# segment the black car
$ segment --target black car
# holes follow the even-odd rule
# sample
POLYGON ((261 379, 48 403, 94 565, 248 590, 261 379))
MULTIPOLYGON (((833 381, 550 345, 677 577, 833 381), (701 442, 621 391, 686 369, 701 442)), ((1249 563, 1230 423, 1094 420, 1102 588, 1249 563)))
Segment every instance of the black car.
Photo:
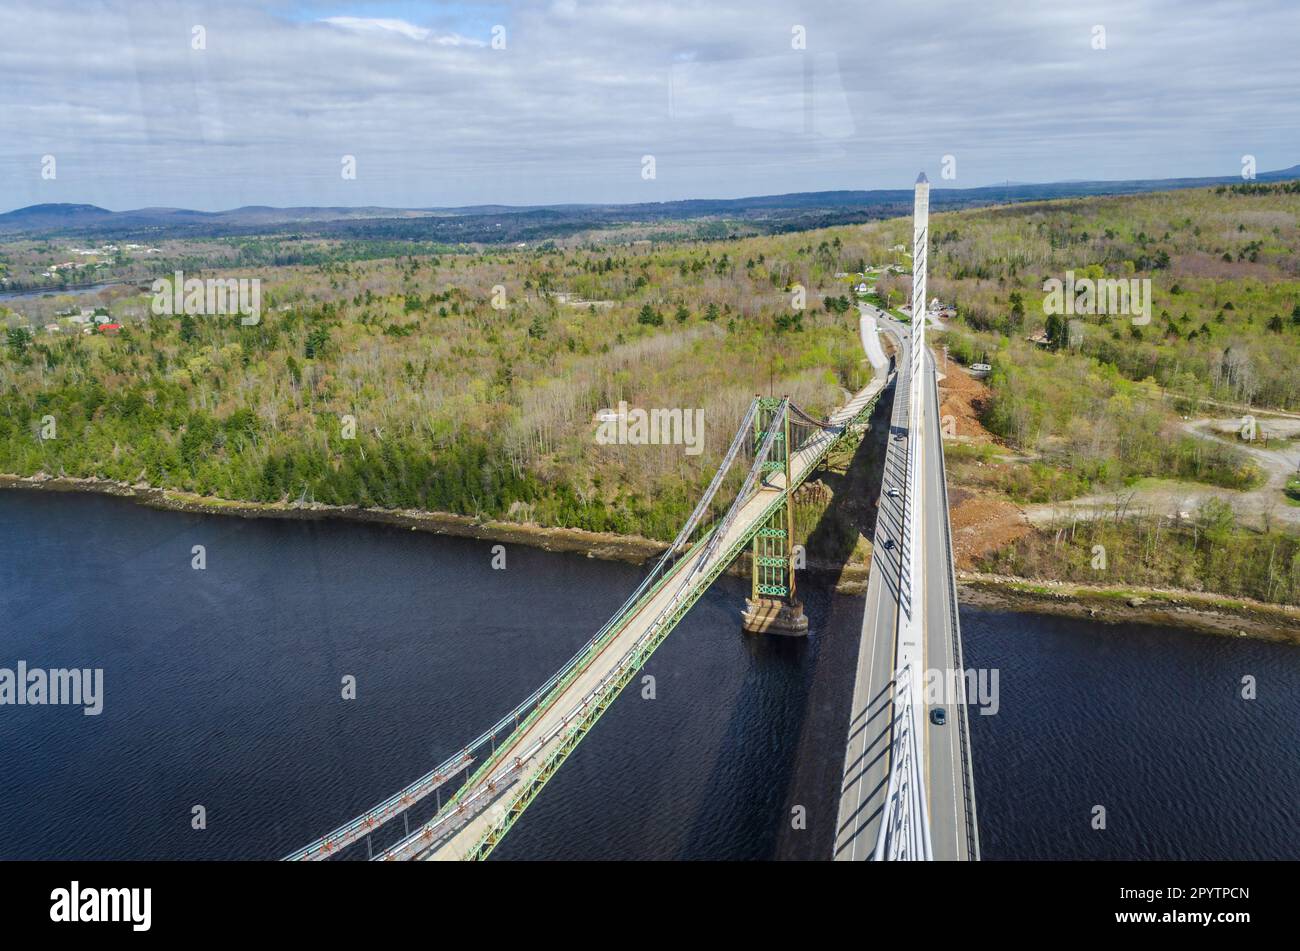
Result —
POLYGON ((946 722, 946 712, 944 708, 940 707, 934 707, 930 713, 930 719, 933 724, 938 725, 944 725, 946 722))

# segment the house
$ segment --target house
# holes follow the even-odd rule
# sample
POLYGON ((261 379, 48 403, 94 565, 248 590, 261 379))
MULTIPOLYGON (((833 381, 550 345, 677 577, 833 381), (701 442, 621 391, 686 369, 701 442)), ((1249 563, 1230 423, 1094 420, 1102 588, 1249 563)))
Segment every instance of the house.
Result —
POLYGON ((871 292, 869 287, 864 280, 863 282, 857 283, 854 287, 854 292, 861 294, 865 294, 871 292))
POLYGON ((115 335, 121 330, 121 325, 117 323, 103 323, 99 325, 98 329, 103 333, 111 335, 115 335))
POLYGON ((61 331, 61 326, 57 323, 49 323, 45 325, 45 330, 50 333, 57 333, 61 331))
POLYGON ((1041 347, 1049 346, 1050 340, 1045 329, 1039 329, 1027 337, 1026 340, 1041 347))

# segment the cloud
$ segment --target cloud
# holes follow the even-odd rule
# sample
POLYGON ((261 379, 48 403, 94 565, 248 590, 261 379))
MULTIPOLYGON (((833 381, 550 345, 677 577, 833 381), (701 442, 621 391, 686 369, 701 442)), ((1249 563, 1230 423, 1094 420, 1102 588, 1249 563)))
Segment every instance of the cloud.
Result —
POLYGON ((377 33, 396 33, 416 41, 427 39, 431 32, 429 29, 415 26, 403 20, 398 19, 364 18, 347 16, 322 17, 321 22, 348 29, 377 33))
POLYGON ((319 0, 310 12, 286 3, 186 0, 87 5, 77 0, 6 0, 0 12, 0 202, 87 201, 115 208, 168 204, 211 209, 247 204, 446 205, 501 202, 632 201, 908 185, 922 167, 935 179, 944 154, 956 156, 957 187, 991 182, 1235 173, 1248 153, 1266 170, 1300 162, 1300 87, 1291 47, 1300 30, 1300 4, 1258 0, 1247 18, 1222 0, 1099 0, 1083 11, 1023 0, 984 5, 938 0, 926 5, 829 0, 793 6, 783 0, 502 0, 435 5, 395 0, 319 0), (58 179, 41 179, 41 157, 57 157, 58 179), (641 156, 655 155, 657 178, 641 178, 641 156), (339 175, 343 155, 356 156, 356 180, 339 175), (1097 24, 1106 27, 1106 50, 1090 45, 1097 24), (205 48, 194 49, 194 27, 205 29, 205 48))
POLYGON ((455 33, 435 35, 431 29, 417 26, 400 19, 354 17, 350 16, 321 17, 320 22, 346 29, 368 32, 374 34, 397 34, 413 41, 424 41, 433 36, 433 42, 442 46, 470 46, 483 47, 488 44, 482 40, 468 38, 455 33))

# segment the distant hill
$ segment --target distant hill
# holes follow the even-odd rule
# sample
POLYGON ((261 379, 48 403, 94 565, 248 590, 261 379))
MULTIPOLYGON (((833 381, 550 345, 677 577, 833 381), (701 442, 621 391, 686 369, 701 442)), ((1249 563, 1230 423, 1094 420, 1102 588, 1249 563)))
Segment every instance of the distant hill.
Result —
MULTIPOLYGON (((741 222, 767 232, 789 231, 903 215, 911 210, 912 191, 908 189, 812 192, 730 199, 696 199, 657 203, 532 206, 483 205, 454 208, 313 207, 280 208, 251 205, 217 213, 173 208, 147 208, 116 212, 88 204, 40 204, 0 214, 0 237, 134 237, 138 239, 199 238, 288 232, 341 238, 493 243, 544 240, 599 227, 643 223, 721 219, 741 222)), ((933 208, 945 209, 1095 195, 1116 195, 1241 183, 1239 176, 1113 181, 1080 181, 1034 184, 1011 183, 962 189, 935 187, 930 198, 933 208)), ((1300 165, 1257 175, 1260 182, 1300 179, 1300 165)))

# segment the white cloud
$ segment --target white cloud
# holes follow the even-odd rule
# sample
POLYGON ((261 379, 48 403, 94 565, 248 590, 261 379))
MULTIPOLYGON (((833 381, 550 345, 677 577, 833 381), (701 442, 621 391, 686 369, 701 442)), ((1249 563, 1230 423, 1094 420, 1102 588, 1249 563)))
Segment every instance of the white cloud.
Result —
POLYGON ((842 188, 907 187, 920 167, 935 172, 943 154, 956 155, 960 187, 998 181, 1236 173, 1246 152, 1265 170, 1300 162, 1300 84, 1291 47, 1300 31, 1300 5, 1283 0, 1257 0, 1247 18, 1221 0, 1096 0, 1085 12, 1024 0, 977 6, 961 0, 864 4, 856 0, 563 0, 466 0, 448 7, 318 0, 312 20, 291 19, 287 5, 260 6, 249 0, 150 0, 147 7, 62 0, 4 0, 0 19, 0 206, 86 200, 114 208, 164 204, 215 209, 243 204, 428 205, 658 200, 842 188), (357 157, 357 180, 342 180, 338 164, 345 153, 357 157), (58 156, 58 180, 39 178, 43 154, 58 156), (1106 25, 1108 49, 1090 49, 1091 27, 1106 25), (656 155, 657 179, 642 180, 640 158, 656 155), (790 49, 794 25, 806 27, 807 51, 790 49), (206 27, 207 49, 191 50, 191 29, 206 27), (507 29, 507 49, 489 45, 497 23, 507 29))
POLYGON ((396 34, 411 40, 421 42, 427 40, 432 36, 435 44, 442 46, 462 46, 483 47, 488 45, 485 41, 466 37, 453 32, 435 35, 433 30, 415 25, 401 19, 383 18, 367 18, 348 16, 322 17, 319 22, 346 29, 378 34, 396 34))
POLYGON ((420 41, 426 39, 432 32, 428 29, 415 26, 403 20, 397 19, 366 18, 347 16, 324 17, 319 21, 343 28, 376 33, 397 33, 410 39, 420 41))

